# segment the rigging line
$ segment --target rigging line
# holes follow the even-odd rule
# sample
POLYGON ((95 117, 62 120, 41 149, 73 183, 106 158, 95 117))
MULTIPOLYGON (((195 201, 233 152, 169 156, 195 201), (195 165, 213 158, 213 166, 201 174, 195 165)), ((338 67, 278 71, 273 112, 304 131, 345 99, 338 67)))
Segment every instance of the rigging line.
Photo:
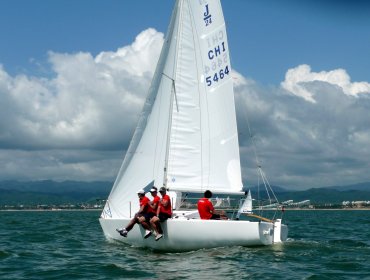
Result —
POLYGON ((275 193, 272 188, 268 180, 266 175, 263 171, 261 168, 261 170, 262 174, 266 182, 268 187, 277 203, 279 203, 279 199, 278 201, 276 194, 275 196, 275 193))
POLYGON ((260 196, 260 178, 258 175, 257 190, 257 197, 259 209, 259 213, 262 213, 262 202, 260 196))
POLYGON ((252 147, 254 154, 257 167, 261 176, 267 192, 269 199, 271 199, 268 190, 269 188, 273 196, 278 203, 278 200, 268 181, 268 180, 264 172, 263 172, 259 157, 257 151, 255 140, 255 139, 252 133, 250 124, 247 112, 245 111, 247 110, 243 110, 243 111, 247 124, 249 136, 251 140, 252 144, 252 147))
POLYGON ((270 194, 267 187, 265 175, 264 177, 263 172, 261 168, 259 166, 258 170, 264 185, 266 192, 268 196, 269 203, 271 204, 272 202, 270 195, 270 194))
MULTIPOLYGON (((152 177, 154 178, 157 165, 158 146, 159 128, 160 125, 159 124, 161 119, 160 114, 161 116, 161 112, 160 109, 158 113, 159 115, 157 122, 157 127, 155 141, 154 160, 154 162, 152 170, 152 177)), ((159 108, 163 107, 162 106, 162 94, 159 94, 162 89, 162 83, 161 83, 158 88, 157 92, 157 96, 159 104, 159 108), (158 97, 159 95, 159 99, 158 97)), ((161 154, 162 148, 159 150, 159 154, 161 154)))
POLYGON ((244 114, 245 119, 246 119, 248 130, 249 136, 251 140, 253 150, 255 158, 257 168, 261 168, 260 160, 259 159, 255 142, 254 135, 252 133, 249 119, 248 115, 247 110, 242 110, 244 114))
MULTIPOLYGON (((266 181, 267 186, 265 185, 266 188, 268 185, 268 187, 272 194, 276 202, 277 206, 280 204, 279 199, 278 201, 277 197, 274 192, 265 174, 261 168, 260 173, 261 171, 261 176, 263 176, 265 183, 266 181)), ((276 210, 273 216, 273 218, 274 220, 276 216, 278 211, 278 207, 276 207, 276 210)), ((271 204, 272 204, 271 200, 270 203, 271 204)))
MULTIPOLYGON (((176 70, 178 63, 179 49, 180 39, 176 40, 176 44, 174 58, 175 60, 173 66, 172 72, 175 78, 173 78, 163 72, 162 73, 163 76, 166 77, 172 81, 172 86, 170 100, 169 116, 167 132, 166 149, 164 166, 163 173, 163 184, 167 189, 168 177, 168 167, 169 163, 170 145, 171 135, 172 131, 172 127, 173 115, 172 117, 173 109, 173 99, 175 98, 177 113, 178 111, 177 97, 176 92, 175 81, 177 74, 176 70)), ((176 15, 178 18, 177 24, 178 22, 177 30, 174 29, 173 32, 175 31, 177 33, 177 37, 180 38, 180 34, 183 14, 182 13, 182 8, 183 2, 179 2, 177 13, 179 12, 179 15, 176 15)), ((171 36, 172 38, 173 34, 172 32, 171 36)))
POLYGON ((256 162, 257 167, 260 168, 261 168, 261 166, 257 151, 255 142, 254 135, 252 133, 249 120, 248 115, 246 111, 247 110, 243 110, 244 115, 247 122, 248 131, 250 139, 251 139, 252 145, 253 150, 256 162))
POLYGON ((169 150, 171 134, 172 119, 173 103, 174 94, 173 90, 171 90, 170 103, 168 122, 167 134, 166 147, 165 161, 163 181, 163 186, 167 187, 167 183, 168 179, 167 177, 168 171, 169 151, 169 150))
MULTIPOLYGON (((156 93, 153 99, 159 98, 159 108, 162 108, 162 102, 164 101, 164 97, 162 79, 159 75, 163 75, 173 81, 169 76, 163 73, 165 66, 165 59, 168 59, 169 51, 171 46, 171 42, 170 38, 171 38, 174 31, 175 23, 174 19, 176 16, 176 11, 174 16, 171 20, 167 35, 164 42, 157 67, 160 67, 162 69, 152 78, 157 80, 156 93)), ((153 179, 156 173, 158 173, 158 169, 160 164, 156 165, 158 160, 160 163, 160 158, 157 156, 162 154, 163 146, 164 145, 160 145, 160 148, 158 152, 159 137, 160 125, 162 110, 159 110, 158 115, 157 128, 155 142, 155 147, 154 162, 152 172, 153 179)))
POLYGON ((176 109, 178 113, 179 112, 179 108, 178 103, 177 95, 175 83, 175 80, 168 75, 163 72, 162 71, 162 75, 166 77, 172 81, 172 86, 174 93, 175 101, 176 105, 176 109))

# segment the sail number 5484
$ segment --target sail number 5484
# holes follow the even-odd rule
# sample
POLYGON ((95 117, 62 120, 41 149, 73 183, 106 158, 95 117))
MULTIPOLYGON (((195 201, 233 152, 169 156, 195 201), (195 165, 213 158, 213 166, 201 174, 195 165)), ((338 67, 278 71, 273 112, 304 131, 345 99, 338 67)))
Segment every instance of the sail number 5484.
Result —
POLYGON ((225 78, 226 75, 229 75, 230 71, 228 66, 226 66, 225 69, 222 69, 217 72, 216 72, 211 76, 207 76, 206 79, 207 86, 211 86, 212 84, 216 83, 225 78))

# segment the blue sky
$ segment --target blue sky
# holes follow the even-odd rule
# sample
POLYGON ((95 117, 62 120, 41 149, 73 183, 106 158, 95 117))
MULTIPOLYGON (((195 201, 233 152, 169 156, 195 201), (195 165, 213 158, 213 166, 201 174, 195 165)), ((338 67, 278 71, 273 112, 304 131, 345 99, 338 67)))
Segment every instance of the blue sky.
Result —
MULTIPOLYGON (((0 164, 4 166, 0 171, 0 179, 38 180, 43 179, 68 180, 114 180, 141 107, 160 49, 162 37, 167 28, 174 1, 170 0, 117 1, 111 0, 67 0, 3 0, 0 4, 0 110, 0 164), (107 71, 102 64, 110 67, 111 84, 94 84, 95 80, 89 78, 107 71), (117 127, 116 118, 123 118, 122 127, 117 127)), ((223 5, 229 40, 232 66, 241 75, 235 90, 238 106, 238 118, 247 108, 261 151, 261 156, 272 184, 302 188, 369 181, 370 131, 368 120, 370 81, 370 5, 367 1, 301 0, 223 0, 223 5)), ((252 173, 248 155, 250 148, 242 121, 240 136, 243 173, 252 173)))
MULTIPOLYGON (((370 5, 365 1, 336 1, 326 0, 322 1, 262 0, 229 0, 223 2, 224 12, 227 23, 234 68, 246 75, 264 83, 278 84, 284 77, 286 69, 305 63, 310 64, 316 71, 345 68, 355 82, 369 79, 370 60, 369 56, 370 42, 370 5)), ((87 51, 96 54, 104 50, 114 50, 123 45, 129 44, 141 30, 152 27, 161 32, 166 32, 173 1, 168 0, 146 1, 110 1, 90 0, 66 1, 56 0, 52 1, 38 0, 2 0, 0 12, 0 31, 2 44, 0 46, 0 61, 9 72, 14 74, 29 71, 37 71, 34 61, 44 62, 48 51, 71 53, 81 51, 87 51)))

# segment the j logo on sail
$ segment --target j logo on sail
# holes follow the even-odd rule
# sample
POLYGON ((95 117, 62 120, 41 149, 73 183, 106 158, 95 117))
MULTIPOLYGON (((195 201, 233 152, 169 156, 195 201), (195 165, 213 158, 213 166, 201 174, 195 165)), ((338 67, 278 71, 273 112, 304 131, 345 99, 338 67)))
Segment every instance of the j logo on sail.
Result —
POLYGON ((206 11, 204 13, 204 19, 206 26, 210 25, 212 22, 211 14, 209 13, 209 9, 208 4, 205 5, 205 9, 206 11))

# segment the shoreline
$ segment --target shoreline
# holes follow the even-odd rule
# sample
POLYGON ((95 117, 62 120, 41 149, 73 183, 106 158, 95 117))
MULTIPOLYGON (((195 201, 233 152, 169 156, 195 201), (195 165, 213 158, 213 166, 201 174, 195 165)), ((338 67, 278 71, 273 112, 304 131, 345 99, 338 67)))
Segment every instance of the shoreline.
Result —
POLYGON ((340 211, 338 210, 345 211, 353 211, 370 210, 370 208, 340 208, 326 209, 322 209, 318 208, 314 209, 303 209, 295 208, 293 209, 285 209, 285 211, 301 211, 305 210, 310 211, 322 211, 320 210, 329 211, 340 211))
POLYGON ((40 212, 52 212, 69 211, 101 211, 104 209, 0 209, 0 212, 14 212, 19 211, 40 212))
MULTIPOLYGON (((34 212, 50 212, 71 211, 101 211, 104 209, 0 209, 0 212, 11 212, 22 211, 27 212, 25 211, 34 212)), ((343 208, 323 209, 312 209, 304 208, 306 209, 296 208, 292 208, 288 209, 284 209, 284 211, 369 211, 370 209, 370 208, 343 208)), ((260 211, 280 211, 281 213, 281 210, 272 209, 266 210, 268 209, 262 210, 255 209, 255 212, 260 211)))

